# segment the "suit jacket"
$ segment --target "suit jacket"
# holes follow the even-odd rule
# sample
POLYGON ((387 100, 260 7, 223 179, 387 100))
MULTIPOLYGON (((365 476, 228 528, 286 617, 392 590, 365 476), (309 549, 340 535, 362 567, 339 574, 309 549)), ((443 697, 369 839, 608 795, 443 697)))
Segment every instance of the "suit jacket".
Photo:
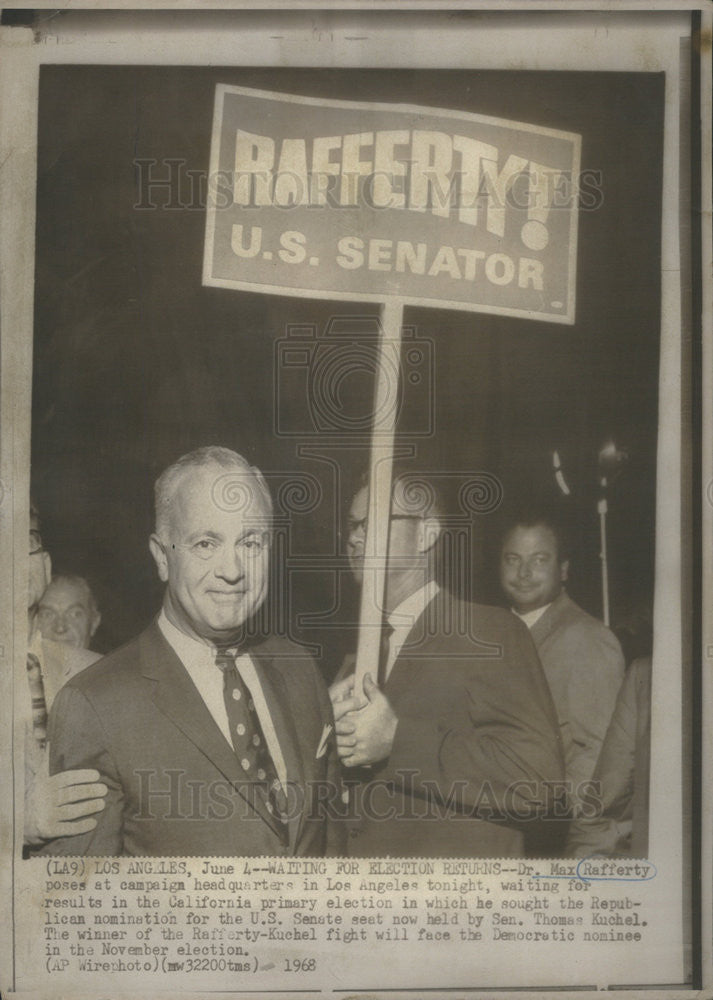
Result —
MULTIPOLYGON (((383 689, 399 719, 389 759, 370 769, 360 769, 362 781, 351 789, 348 853, 354 856, 411 856, 490 857, 523 856, 525 830, 547 813, 552 792, 545 782, 562 782, 563 761, 554 706, 528 630, 514 615, 501 609, 462 603, 442 590, 430 603, 412 629, 395 662, 383 689)), ((344 768, 347 781, 351 770, 344 768)))
POLYGON ((281 837, 280 826, 245 777, 234 751, 221 732, 184 667, 154 622, 136 639, 70 680, 57 696, 50 718, 51 771, 90 767, 98 769, 109 788, 105 806, 92 833, 51 841, 43 853, 71 855, 322 855, 326 846, 325 810, 319 804, 337 796, 337 761, 333 734, 327 742, 326 752, 316 757, 326 727, 334 724, 330 702, 323 682, 309 656, 287 640, 269 639, 252 651, 288 770, 288 838, 281 837))
MULTIPOLYGON (((46 707, 51 709, 55 696, 67 680, 101 658, 100 654, 64 643, 44 639, 37 632, 30 643, 29 651, 39 658, 42 674, 46 707)), ((38 786, 38 775, 48 772, 48 747, 40 747, 34 736, 30 708, 30 691, 26 698, 27 715, 25 726, 25 791, 24 840, 27 845, 37 845, 43 843, 37 828, 37 806, 36 797, 43 792, 38 786)))
POLYGON ((101 654, 85 649, 72 646, 68 644, 42 638, 41 645, 41 663, 47 708, 50 709, 58 692, 65 683, 75 675, 101 658, 101 654))
POLYGON ((648 851, 651 698, 651 658, 645 657, 634 661, 629 667, 619 692, 614 711, 593 776, 595 787, 588 812, 577 819, 571 826, 567 854, 583 858, 594 854, 646 858, 648 851))
POLYGON ((532 628, 531 632, 550 688, 560 724, 565 754, 566 777, 572 788, 572 802, 576 806, 593 774, 624 674, 625 664, 620 644, 612 632, 600 621, 585 612, 563 591, 532 628))

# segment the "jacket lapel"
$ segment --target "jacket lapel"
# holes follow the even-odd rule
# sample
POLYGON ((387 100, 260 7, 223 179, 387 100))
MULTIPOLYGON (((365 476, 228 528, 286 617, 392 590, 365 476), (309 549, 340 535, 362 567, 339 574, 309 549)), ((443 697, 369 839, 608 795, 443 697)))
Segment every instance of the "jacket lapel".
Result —
POLYGON ((401 647, 384 686, 384 693, 397 701, 410 688, 415 685, 424 662, 423 657, 430 639, 440 634, 443 616, 442 599, 442 589, 428 603, 421 614, 416 620, 401 647))
POLYGON ((565 612, 569 602, 569 599, 566 593, 562 591, 539 620, 537 620, 530 630, 533 641, 538 649, 543 641, 559 626, 561 618, 565 612))
POLYGON ((245 776, 232 746, 228 744, 180 660, 154 623, 141 638, 141 659, 143 675, 154 682, 152 696, 155 705, 217 768, 235 789, 275 832, 279 833, 279 827, 267 810, 261 797, 245 791, 245 776))

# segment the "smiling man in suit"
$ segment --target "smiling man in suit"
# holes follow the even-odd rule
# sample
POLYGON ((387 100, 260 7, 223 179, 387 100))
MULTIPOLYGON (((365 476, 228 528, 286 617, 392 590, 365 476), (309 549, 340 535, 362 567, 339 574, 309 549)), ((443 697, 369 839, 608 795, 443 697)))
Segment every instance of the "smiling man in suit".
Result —
MULTIPOLYGON (((562 752, 552 700, 527 628, 502 609, 462 602, 437 584, 434 555, 445 520, 434 485, 418 474, 399 470, 393 475, 381 654, 377 671, 366 675, 362 690, 354 690, 353 666, 346 663, 331 689, 340 753, 351 788, 348 853, 353 856, 517 857, 525 855, 525 834, 550 817, 563 776, 562 752)), ((359 584, 370 567, 364 546, 369 515, 366 484, 355 495, 349 513, 347 552, 354 577, 359 584)), ((563 824, 547 823, 554 837, 563 824)))
POLYGON ((500 558, 500 583, 513 611, 529 628, 547 679, 557 711, 565 755, 566 777, 573 810, 578 814, 584 800, 591 792, 590 784, 611 718, 625 669, 624 657, 618 639, 604 624, 587 613, 570 598, 565 588, 570 568, 568 533, 561 521, 545 510, 532 510, 513 515, 503 534, 500 558))
POLYGON ((326 800, 336 785, 336 753, 332 736, 333 719, 327 691, 309 655, 286 639, 251 641, 249 624, 263 604, 267 593, 272 511, 270 495, 261 473, 228 448, 205 447, 182 457, 160 476, 156 484, 156 528, 149 545, 165 590, 162 612, 143 634, 67 684, 54 703, 49 734, 53 769, 96 767, 109 789, 106 805, 93 832, 51 843, 45 853, 97 855, 320 855, 326 850, 326 800))

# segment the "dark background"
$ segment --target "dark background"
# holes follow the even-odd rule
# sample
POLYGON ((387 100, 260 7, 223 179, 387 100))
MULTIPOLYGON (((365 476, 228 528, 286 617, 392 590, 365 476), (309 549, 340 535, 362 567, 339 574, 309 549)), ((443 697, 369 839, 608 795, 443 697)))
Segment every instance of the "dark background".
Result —
MULTIPOLYGON (((582 169, 601 172, 601 198, 596 210, 580 212, 576 323, 569 326, 487 315, 409 308, 404 317, 420 347, 407 357, 398 444, 414 455, 413 465, 438 473, 452 501, 469 474, 484 472, 501 483, 505 504, 528 497, 561 498, 552 473, 551 450, 558 449, 572 496, 562 503, 577 529, 570 593, 591 612, 601 614, 597 504, 597 449, 610 435, 627 448, 631 458, 609 490, 612 619, 620 627, 651 610, 653 577, 660 302, 660 254, 663 74, 317 70, 44 66, 40 79, 32 467, 32 487, 55 568, 89 576, 105 615, 96 646, 104 652, 138 632, 158 609, 161 592, 146 545, 152 526, 152 482, 161 469, 187 450, 207 443, 231 446, 271 473, 273 492, 298 473, 322 493, 311 498, 287 492, 275 560, 288 556, 289 570, 272 588, 283 597, 280 614, 296 636, 322 645, 324 670, 329 675, 351 640, 348 629, 329 627, 354 618, 354 592, 337 560, 339 523, 357 472, 368 458, 363 435, 352 430, 367 408, 372 387, 368 365, 342 384, 346 434, 315 433, 313 367, 337 341, 366 328, 377 307, 252 294, 200 286, 205 219, 199 179, 208 169, 214 88, 218 82, 331 98, 421 103, 529 122, 582 134, 582 169), (305 346, 313 365, 283 366, 280 344, 287 335, 305 346), (170 177, 173 185, 147 190, 145 180, 170 177), (303 614, 325 616, 321 626, 303 614), (430 398, 433 421, 424 424, 430 398)), ((484 509, 459 516, 469 535, 469 561, 460 587, 476 599, 498 601, 493 561, 498 510, 484 509)))

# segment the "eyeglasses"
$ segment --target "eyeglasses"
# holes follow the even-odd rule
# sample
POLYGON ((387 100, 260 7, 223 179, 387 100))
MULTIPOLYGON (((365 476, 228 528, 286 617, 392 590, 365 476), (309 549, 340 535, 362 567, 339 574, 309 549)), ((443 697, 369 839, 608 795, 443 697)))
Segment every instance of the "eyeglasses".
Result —
MULTIPOLYGON (((368 516, 361 519, 349 519, 346 528, 346 536, 348 537, 362 529, 365 535, 368 529, 368 516)), ((403 520, 422 520, 422 515, 408 515, 390 514, 390 521, 403 520)))
POLYGON ((42 539, 40 533, 35 529, 30 529, 29 534, 29 555, 37 554, 44 551, 42 539))

